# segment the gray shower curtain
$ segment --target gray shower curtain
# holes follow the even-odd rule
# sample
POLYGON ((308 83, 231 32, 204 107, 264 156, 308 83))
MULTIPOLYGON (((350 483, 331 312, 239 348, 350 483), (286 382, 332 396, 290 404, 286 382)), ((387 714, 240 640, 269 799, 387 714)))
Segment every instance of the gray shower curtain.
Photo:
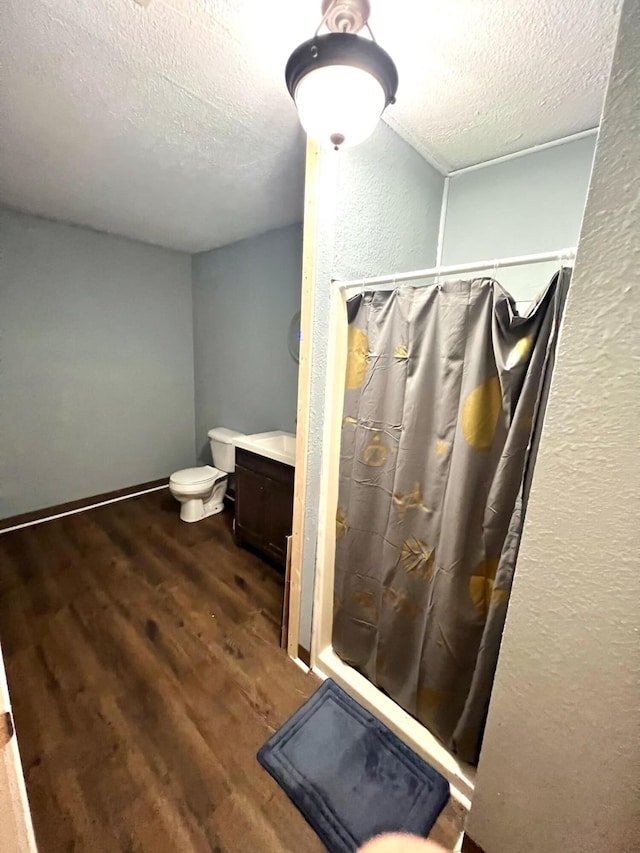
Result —
POLYGON ((525 316, 518 316, 513 299, 491 278, 360 294, 348 302, 348 357, 343 417, 337 526, 333 644, 336 652, 424 724, 463 760, 476 764, 494 674, 519 543, 532 466, 551 370, 560 317, 569 281, 569 270, 561 270, 525 316))

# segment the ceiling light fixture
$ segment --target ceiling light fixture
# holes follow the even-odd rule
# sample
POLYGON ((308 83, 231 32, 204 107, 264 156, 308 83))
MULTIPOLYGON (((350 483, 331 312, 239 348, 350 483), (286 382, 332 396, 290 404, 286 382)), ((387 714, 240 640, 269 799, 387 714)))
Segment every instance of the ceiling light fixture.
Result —
POLYGON ((391 57, 377 44, 368 23, 370 8, 369 0, 322 0, 322 18, 314 36, 297 47, 290 56, 285 71, 286 85, 297 107, 301 123, 308 135, 321 144, 331 145, 336 149, 355 146, 371 135, 385 107, 394 102, 398 84, 397 70, 391 57), (357 35, 364 27, 370 32, 371 40, 357 35), (319 35, 320 30, 324 25, 330 32, 319 35))

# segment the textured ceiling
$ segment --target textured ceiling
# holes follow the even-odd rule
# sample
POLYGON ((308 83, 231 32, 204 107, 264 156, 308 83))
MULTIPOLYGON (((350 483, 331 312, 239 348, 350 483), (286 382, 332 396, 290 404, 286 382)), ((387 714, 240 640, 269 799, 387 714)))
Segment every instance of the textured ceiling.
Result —
MULTIPOLYGON (((146 8, 131 0, 2 0, 0 14, 4 80, 0 92, 0 201, 24 210, 191 252, 208 249, 301 219, 304 146, 294 108, 284 87, 283 67, 290 50, 313 33, 319 17, 319 0, 152 0, 146 8)), ((395 57, 401 75, 397 104, 388 110, 385 120, 420 152, 445 171, 505 154, 597 125, 614 41, 619 0, 373 0, 372 26, 380 43, 395 57)))
POLYGON ((291 38, 264 38, 271 26, 266 3, 261 0, 154 0, 145 9, 131 0, 1 0, 0 33, 4 63, 0 99, 0 199, 5 203, 28 211, 194 253, 301 220, 303 201, 304 137, 281 77, 291 38))
POLYGON ((400 79, 397 103, 384 114, 387 122, 422 154, 446 171, 467 166, 598 126, 611 64, 621 2, 612 0, 436 0, 373 0, 372 26, 380 44, 391 53, 398 67, 400 79))

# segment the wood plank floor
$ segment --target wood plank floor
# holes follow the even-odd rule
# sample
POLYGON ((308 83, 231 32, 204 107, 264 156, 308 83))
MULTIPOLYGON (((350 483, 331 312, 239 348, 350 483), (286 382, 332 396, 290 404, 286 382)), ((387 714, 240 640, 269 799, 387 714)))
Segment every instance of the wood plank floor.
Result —
MULTIPOLYGON (((106 506, 0 536, 0 633, 36 835, 40 852, 139 853, 210 851, 217 853, 320 853, 324 846, 280 789, 255 761, 256 750, 318 686, 314 676, 303 674, 278 647, 283 585, 280 572, 233 544, 230 515, 225 513, 190 526, 179 521, 176 503, 165 491, 106 506)), ((450 802, 433 830, 432 837, 451 847, 461 828, 461 811, 450 802)))

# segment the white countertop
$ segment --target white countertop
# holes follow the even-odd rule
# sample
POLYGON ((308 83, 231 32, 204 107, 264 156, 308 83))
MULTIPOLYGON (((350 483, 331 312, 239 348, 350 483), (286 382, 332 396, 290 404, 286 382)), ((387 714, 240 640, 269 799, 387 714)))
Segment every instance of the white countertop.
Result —
POLYGON ((296 435, 283 431, 273 431, 237 437, 234 441, 235 446, 273 460, 295 467, 295 455, 296 435))

